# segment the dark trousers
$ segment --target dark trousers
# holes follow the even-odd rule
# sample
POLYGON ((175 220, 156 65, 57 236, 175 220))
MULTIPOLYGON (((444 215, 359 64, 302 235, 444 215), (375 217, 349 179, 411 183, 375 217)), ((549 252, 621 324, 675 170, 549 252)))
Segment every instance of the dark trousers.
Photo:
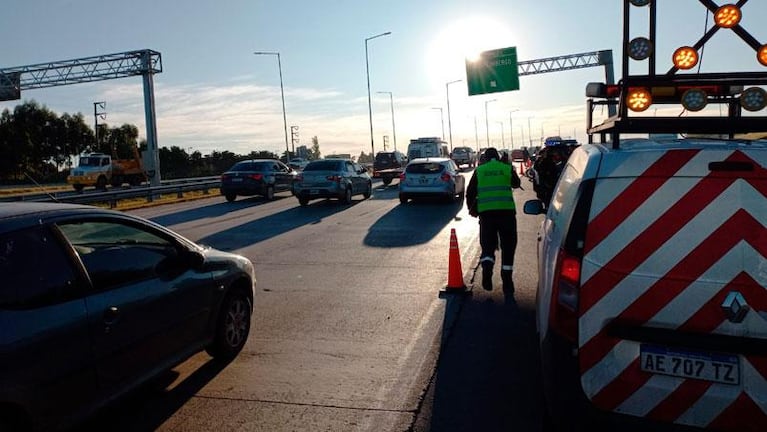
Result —
POLYGON ((499 239, 500 241, 502 266, 513 266, 515 250, 517 245, 517 234, 516 215, 514 211, 502 210, 494 210, 480 213, 479 217, 480 231, 480 243, 482 251, 480 260, 482 261, 488 258, 495 258, 495 252, 498 246, 499 239))

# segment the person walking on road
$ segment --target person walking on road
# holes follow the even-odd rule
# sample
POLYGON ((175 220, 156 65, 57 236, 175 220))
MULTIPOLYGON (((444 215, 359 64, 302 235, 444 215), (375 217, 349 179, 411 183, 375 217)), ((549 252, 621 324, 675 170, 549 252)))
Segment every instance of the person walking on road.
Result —
POLYGON ((487 162, 477 167, 473 174, 466 191, 466 200, 470 215, 474 217, 479 217, 481 254, 480 263, 482 267, 482 287, 490 292, 493 288, 492 278, 495 261, 495 253, 500 238, 501 258, 501 277, 504 292, 514 292, 514 286, 512 277, 515 251, 517 243, 516 209, 512 189, 521 187, 521 182, 515 170, 508 164, 502 163, 498 151, 494 148, 488 148, 485 153, 487 162))

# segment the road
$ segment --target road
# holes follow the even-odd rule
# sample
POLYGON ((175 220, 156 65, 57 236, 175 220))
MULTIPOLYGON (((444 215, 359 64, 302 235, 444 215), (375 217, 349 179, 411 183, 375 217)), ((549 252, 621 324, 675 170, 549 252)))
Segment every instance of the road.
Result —
MULTIPOLYGON (((396 182, 386 188, 378 182, 371 200, 357 196, 349 207, 334 201, 312 201, 308 207, 299 207, 296 198, 280 193, 275 201, 253 198, 227 203, 222 197, 131 211, 171 228, 197 242, 242 254, 254 261, 258 279, 252 333, 243 351, 232 363, 221 367, 202 352, 148 385, 108 407, 81 427, 90 430, 135 431, 386 431, 541 430, 541 400, 533 308, 535 292, 535 239, 539 217, 518 214, 519 243, 516 255, 514 301, 503 297, 498 273, 494 292, 482 291, 478 273, 471 295, 438 296, 447 281, 450 229, 457 231, 465 282, 470 283, 479 253, 477 220, 469 216, 464 205, 422 201, 399 205, 396 182)), ((527 180, 522 181, 527 190, 515 192, 518 206, 534 196, 527 180)))

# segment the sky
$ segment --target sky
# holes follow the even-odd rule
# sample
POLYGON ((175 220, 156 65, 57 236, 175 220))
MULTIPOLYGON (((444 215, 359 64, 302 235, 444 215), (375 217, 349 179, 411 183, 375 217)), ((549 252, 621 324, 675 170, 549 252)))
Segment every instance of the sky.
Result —
MULTIPOLYGON (((467 96, 465 58, 482 50, 516 47, 519 61, 612 49, 617 80, 621 75, 622 0, 221 0, 5 0, 0 22, 0 69, 144 49, 161 52, 163 71, 154 76, 158 145, 208 154, 214 150, 243 154, 263 150, 281 153, 286 149, 277 55, 254 55, 255 51, 280 52, 287 127, 298 126, 298 145, 311 145, 311 138, 317 136, 322 154, 371 152, 365 48, 365 39, 390 31, 392 34, 367 41, 374 151, 391 150, 405 150, 410 139, 426 136, 452 136, 452 146, 509 148, 540 143, 542 137, 558 135, 586 142, 586 83, 605 80, 603 67, 521 76, 519 91, 467 96)), ((107 125, 135 124, 145 138, 142 78, 127 78, 25 91, 21 101, 0 102, 0 111, 31 99, 59 114, 82 112, 92 126, 94 102, 105 101, 107 125)), ((706 29, 707 11, 698 0, 658 0, 658 68, 667 71, 674 48, 696 43, 706 29)), ((728 30, 719 31, 704 48, 701 72, 763 70, 756 62, 753 50, 728 30)), ((767 27, 760 22, 767 14, 766 0, 751 0, 744 6, 742 26, 760 41, 767 44, 767 27)), ((632 35, 647 36, 645 9, 632 13, 632 35)), ((631 73, 638 73, 644 65, 631 62, 631 73)))

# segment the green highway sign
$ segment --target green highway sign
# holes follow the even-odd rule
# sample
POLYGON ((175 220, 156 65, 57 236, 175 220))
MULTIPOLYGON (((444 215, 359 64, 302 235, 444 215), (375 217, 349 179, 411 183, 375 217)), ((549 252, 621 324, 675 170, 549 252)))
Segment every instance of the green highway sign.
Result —
POLYGON ((483 94, 519 90, 519 80, 516 47, 505 48, 481 52, 480 58, 474 61, 466 59, 466 72, 469 96, 483 94))

